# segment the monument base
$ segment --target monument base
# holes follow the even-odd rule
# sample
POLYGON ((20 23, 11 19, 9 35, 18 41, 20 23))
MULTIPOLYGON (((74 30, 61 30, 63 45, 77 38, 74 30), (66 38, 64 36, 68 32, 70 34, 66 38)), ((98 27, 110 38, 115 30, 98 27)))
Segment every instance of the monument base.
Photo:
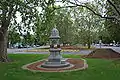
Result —
POLYGON ((70 66, 70 63, 65 61, 66 60, 61 60, 61 62, 53 62, 45 61, 41 66, 41 67, 46 68, 61 68, 70 66))

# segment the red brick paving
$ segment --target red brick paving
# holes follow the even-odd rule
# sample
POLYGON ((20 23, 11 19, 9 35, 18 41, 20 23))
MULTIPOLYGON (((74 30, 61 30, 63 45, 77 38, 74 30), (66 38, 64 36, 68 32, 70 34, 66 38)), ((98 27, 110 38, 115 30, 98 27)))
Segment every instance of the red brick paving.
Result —
POLYGON ((70 58, 72 59, 67 59, 66 61, 75 66, 61 68, 44 68, 40 67, 42 63, 43 65, 44 61, 44 60, 37 62, 31 63, 33 64, 28 64, 26 67, 27 69, 32 71, 36 71, 39 72, 37 71, 42 72, 62 72, 69 71, 70 69, 70 71, 79 69, 83 69, 87 68, 87 64, 85 64, 85 61, 81 59, 74 59, 70 58))

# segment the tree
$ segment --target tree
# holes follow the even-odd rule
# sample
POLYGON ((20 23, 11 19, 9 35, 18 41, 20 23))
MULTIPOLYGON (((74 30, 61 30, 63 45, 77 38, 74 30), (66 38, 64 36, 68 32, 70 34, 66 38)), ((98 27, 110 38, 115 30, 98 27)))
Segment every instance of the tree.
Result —
POLYGON ((70 44, 73 42, 73 37, 74 27, 72 26, 73 22, 71 18, 70 10, 66 9, 58 9, 60 10, 56 10, 55 13, 56 13, 55 16, 55 22, 56 26, 60 33, 61 39, 61 43, 65 44, 63 45, 70 44))
POLYGON ((120 31, 118 26, 116 26, 120 24, 120 8, 119 3, 120 1, 116 0, 118 1, 110 0, 96 0, 89 2, 82 2, 79 0, 61 0, 65 3, 66 3, 66 6, 63 8, 67 7, 71 7, 69 8, 76 7, 83 7, 87 9, 93 13, 94 15, 98 15, 97 16, 106 20, 110 22, 107 22, 108 26, 107 24, 108 27, 106 27, 108 33, 109 31, 110 35, 104 36, 106 35, 100 34, 103 35, 98 38, 102 38, 106 43, 107 41, 107 43, 111 41, 109 40, 112 40, 110 37, 111 34, 111 37, 117 41, 119 41, 119 37, 120 39, 119 35, 117 35, 119 32, 120 31), (68 4, 73 4, 71 5, 67 5, 68 4), (109 24, 112 23, 111 25, 109 24), (112 12, 112 16, 111 14, 112 12), (106 39, 108 40, 105 40, 106 39))
POLYGON ((88 44, 88 48, 90 48, 91 43, 97 41, 101 33, 97 34, 100 29, 103 30, 103 29, 100 28, 105 28, 103 27, 102 27, 104 22, 104 21, 97 16, 92 13, 87 9, 83 7, 82 8, 80 7, 71 7, 73 8, 69 8, 65 9, 67 8, 63 9, 65 8, 56 9, 56 18, 55 22, 59 31, 60 31, 61 37, 61 41, 64 43, 80 44, 88 44))
POLYGON ((41 6, 42 1, 40 0, 0 0, 0 61, 3 62, 8 62, 9 60, 7 56, 7 47, 8 31, 9 26, 10 28, 10 24, 12 24, 17 25, 14 27, 19 29, 20 32, 23 28, 26 29, 30 30, 30 27, 34 27, 34 25, 33 25, 35 22, 36 18, 36 14, 39 14, 36 12, 38 12, 36 8, 36 7, 41 6), (22 19, 21 23, 18 23, 16 18, 17 18, 16 14, 19 13, 22 19))
POLYGON ((73 23, 74 29, 75 27, 74 36, 74 40, 75 44, 81 44, 86 45, 87 43, 88 47, 89 49, 91 44, 91 43, 96 42, 98 39, 99 41, 98 37, 101 33, 98 34, 98 31, 102 28, 105 28, 103 27, 102 27, 104 22, 104 21, 97 16, 92 13, 87 9, 83 7, 77 7, 76 9, 75 7, 72 13, 74 14, 72 18, 74 18, 73 23))
POLYGON ((15 44, 21 41, 20 35, 16 30, 12 29, 13 30, 9 30, 8 33, 8 43, 10 43, 10 46, 14 46, 12 45, 15 44))
POLYGON ((33 35, 31 34, 29 34, 31 33, 27 31, 27 33, 23 35, 23 39, 22 44, 24 44, 24 46, 33 45, 35 40, 33 39, 35 39, 33 35))
POLYGON ((56 7, 54 3, 55 3, 55 0, 46 0, 48 1, 44 0, 43 1, 42 5, 44 5, 40 7, 42 7, 42 12, 39 12, 41 13, 37 15, 36 25, 35 29, 36 43, 37 44, 44 44, 48 42, 50 34, 49 36, 49 34, 52 28, 56 26, 55 25, 54 20, 55 22, 54 18, 55 14, 54 11, 54 7, 56 7))
MULTIPOLYGON (((106 25, 106 29, 107 29, 110 35, 110 41, 108 42, 113 42, 114 39, 116 42, 120 42, 120 34, 119 36, 120 31, 120 27, 118 26, 120 26, 120 22, 119 22, 115 20, 106 20, 105 25, 106 25)), ((111 4, 107 4, 108 8, 107 6, 107 15, 110 16, 118 16, 118 13, 117 15, 115 11, 112 11, 112 7, 109 5, 111 4)), ((119 8, 120 1, 111 0, 117 8, 118 6, 119 8)))
MULTIPOLYGON (((9 61, 8 57, 7 56, 7 46, 8 32, 8 28, 12 25, 10 24, 15 25, 14 27, 18 29, 21 34, 23 33, 21 32, 25 30, 25 32, 32 30, 38 29, 40 30, 40 36, 43 37, 44 35, 44 39, 42 41, 48 42, 48 38, 51 28, 53 28, 55 23, 54 23, 56 19, 55 18, 55 10, 57 9, 66 8, 70 9, 67 7, 78 7, 78 6, 87 8, 89 10, 96 15, 102 18, 116 20, 118 23, 119 21, 120 15, 119 10, 116 6, 112 1, 108 0, 106 1, 114 8, 111 8, 117 12, 117 15, 113 16, 109 16, 103 15, 102 11, 94 10, 99 7, 93 7, 98 5, 94 4, 96 3, 102 6, 101 9, 105 6, 106 2, 103 0, 102 3, 104 3, 103 5, 101 4, 101 0, 96 0, 95 3, 94 2, 93 3, 87 2, 89 3, 82 3, 78 0, 62 0, 63 3, 67 3, 65 5, 65 7, 61 7, 55 6, 55 0, 0 0, 0 60, 1 62, 5 62, 9 61), (16 14, 19 14, 21 19, 21 21, 18 21, 16 14), (41 13, 38 10, 39 6, 40 7, 42 8, 41 13), (40 16, 40 19, 38 19, 38 16, 40 16), (72 6, 70 5, 67 4, 72 4, 72 6), (39 22, 40 20, 40 24, 39 22), (91 5, 92 4, 94 5, 91 5), (35 27, 36 26, 38 27, 35 27)), ((68 12, 68 15, 66 14, 63 19, 64 22, 65 20, 64 26, 69 25, 67 28, 71 27, 67 32, 65 29, 65 35, 72 33, 73 35, 74 31, 72 32, 69 31, 69 30, 73 29, 72 23, 72 19, 70 19, 71 14, 68 16, 70 12, 68 12)), ((35 32, 37 32, 36 35, 38 35, 39 33, 39 31, 36 30, 35 32)), ((59 29, 61 28, 62 29, 60 26, 59 29)), ((66 27, 63 28, 66 29, 66 27)), ((69 38, 71 38, 70 35, 69 38)), ((64 39, 66 38, 65 36, 64 39)))
POLYGON ((69 3, 73 5, 72 6, 68 6, 68 5, 65 7, 76 7, 81 6, 79 7, 84 7, 89 10, 93 13, 101 18, 107 19, 116 20, 119 22, 120 22, 120 6, 116 6, 116 4, 113 4, 115 3, 110 0, 95 0, 91 2, 82 2, 79 0, 63 0, 61 1, 67 4, 69 3), (100 12, 96 11, 94 7, 97 6, 101 7, 101 8, 105 9, 106 5, 106 3, 110 4, 111 8, 112 6, 112 11, 113 11, 117 12, 115 14, 117 15, 109 16, 107 15, 105 11, 104 13, 104 9, 102 14, 100 10, 100 12), (92 6, 90 5, 93 4, 92 6), (96 6, 96 4, 97 4, 97 5, 96 6), (94 5, 94 6, 93 7, 93 5, 94 5))

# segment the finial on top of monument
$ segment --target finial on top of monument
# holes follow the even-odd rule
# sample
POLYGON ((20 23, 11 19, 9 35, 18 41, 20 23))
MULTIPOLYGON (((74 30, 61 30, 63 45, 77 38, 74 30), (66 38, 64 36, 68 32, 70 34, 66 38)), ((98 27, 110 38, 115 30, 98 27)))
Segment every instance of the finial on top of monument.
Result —
POLYGON ((60 38, 59 33, 59 32, 56 28, 56 26, 52 29, 50 37, 48 38, 53 39, 60 38))

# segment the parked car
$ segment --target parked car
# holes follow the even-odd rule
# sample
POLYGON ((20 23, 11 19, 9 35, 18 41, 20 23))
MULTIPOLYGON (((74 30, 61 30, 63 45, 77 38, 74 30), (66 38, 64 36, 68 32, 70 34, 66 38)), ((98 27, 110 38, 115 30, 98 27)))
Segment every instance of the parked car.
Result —
POLYGON ((18 45, 18 48, 25 48, 21 45, 18 45))
POLYGON ((116 44, 116 47, 120 47, 120 44, 116 44))
POLYGON ((36 47, 40 47, 40 45, 36 45, 36 47))
POLYGON ((113 46, 113 43, 110 43, 109 46, 113 46))

